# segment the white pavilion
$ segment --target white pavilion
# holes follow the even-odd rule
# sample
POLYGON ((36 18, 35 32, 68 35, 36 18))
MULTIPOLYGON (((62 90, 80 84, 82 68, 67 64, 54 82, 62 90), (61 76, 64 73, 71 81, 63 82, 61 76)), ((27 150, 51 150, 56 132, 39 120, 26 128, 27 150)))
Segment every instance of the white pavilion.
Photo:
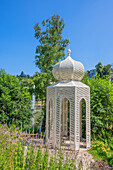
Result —
POLYGON ((54 78, 59 81, 55 83, 48 87, 47 86, 47 91, 46 118, 46 141, 50 140, 49 141, 52 145, 53 147, 57 146, 59 149, 62 144, 62 142, 64 138, 68 140, 68 143, 71 149, 78 150, 80 149, 80 143, 82 135, 82 129, 81 116, 82 118, 81 103, 82 99, 84 99, 86 104, 86 131, 85 129, 86 135, 86 148, 88 148, 91 146, 90 127, 90 87, 79 81, 83 79, 84 73, 84 68, 83 64, 77 61, 73 60, 70 56, 71 49, 68 49, 68 57, 64 60, 60 62, 55 65, 52 72, 54 77, 54 78))

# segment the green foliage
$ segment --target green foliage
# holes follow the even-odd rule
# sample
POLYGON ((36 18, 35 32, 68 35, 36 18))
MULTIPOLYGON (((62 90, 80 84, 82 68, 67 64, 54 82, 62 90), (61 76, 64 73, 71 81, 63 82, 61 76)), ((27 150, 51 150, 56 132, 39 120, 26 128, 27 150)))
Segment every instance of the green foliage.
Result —
POLYGON ((102 137, 102 129, 108 133, 112 136, 113 134, 113 130, 112 132, 113 126, 113 86, 112 82, 109 81, 109 78, 104 79, 98 78, 100 77, 90 79, 90 80, 86 77, 81 81, 84 83, 89 86, 90 86, 90 97, 91 115, 91 128, 92 138, 98 138, 102 137))
POLYGON ((62 33, 65 25, 63 19, 61 19, 59 15, 54 15, 49 19, 48 19, 42 21, 42 25, 40 28, 39 23, 35 24, 34 28, 35 30, 35 36, 38 41, 39 45, 36 48, 35 64, 37 65, 40 70, 41 73, 36 73, 36 77, 35 82, 39 82, 37 83, 36 84, 36 91, 38 88, 38 97, 42 99, 43 98, 45 98, 46 88, 48 85, 49 87, 51 80, 52 82, 56 81, 53 76, 52 73, 52 69, 55 64, 60 60, 64 59, 65 57, 64 50, 65 52, 65 47, 69 44, 69 40, 67 39, 63 39, 62 37, 62 33))
POLYGON ((103 76, 103 72, 102 74, 103 70, 103 67, 101 62, 100 62, 95 66, 96 68, 97 76, 98 74, 101 78, 103 76))
POLYGON ((64 59, 65 54, 64 53, 65 48, 68 44, 69 42, 70 41, 66 39, 62 39, 62 32, 64 28, 65 25, 63 20, 62 18, 61 20, 59 15, 53 15, 50 19, 46 19, 46 21, 43 20, 42 23, 42 27, 46 30, 42 31, 40 25, 39 27, 39 23, 36 24, 34 28, 35 30, 35 36, 39 41, 40 45, 37 46, 36 51, 36 66, 37 64, 42 73, 43 72, 49 73, 49 71, 52 71, 52 67, 60 60, 58 59, 64 59))
POLYGON ((35 91, 33 88, 34 82, 32 76, 31 78, 27 79, 29 78, 23 78, 25 79, 21 80, 21 84, 24 88, 25 89, 29 92, 32 97, 32 94, 36 92, 35 91))
POLYGON ((92 153, 93 154, 94 154, 96 153, 91 151, 96 151, 97 153, 101 158, 102 159, 110 165, 108 166, 113 166, 113 137, 111 137, 110 139, 109 137, 109 141, 108 139, 107 141, 105 137, 104 142, 100 141, 92 141, 92 146, 90 150, 92 153))
POLYGON ((86 103, 84 99, 82 99, 81 104, 82 108, 81 106, 82 116, 81 114, 82 118, 81 116, 82 126, 82 138, 86 139, 86 103))
MULTIPOLYGON (((37 127, 41 126, 42 128, 42 125, 45 113, 43 109, 44 108, 40 109, 39 112, 38 110, 35 116, 35 124, 37 127)), ((45 128, 44 127, 44 129, 45 129, 45 128)))
POLYGON ((36 99, 41 99, 46 98, 46 89, 48 85, 50 82, 50 81, 47 76, 47 73, 39 73, 35 72, 37 73, 33 76, 33 80, 35 85, 35 93, 36 99))
POLYGON ((13 123, 17 125, 17 126, 21 124, 22 122, 23 126, 29 126, 32 115, 31 112, 31 98, 30 94, 28 90, 24 85, 23 87, 23 83, 21 83, 17 77, 6 74, 2 69, 0 72, 0 122, 9 124, 13 124, 13 123))
POLYGON ((97 76, 101 77, 102 79, 102 77, 105 78, 106 76, 110 76, 111 66, 110 64, 103 66, 101 62, 100 62, 95 66, 96 68, 97 76))
MULTIPOLYGON (((51 83, 56 81, 53 76, 52 73, 52 69, 55 64, 61 60, 65 58, 65 56, 64 52, 66 47, 69 43, 69 40, 67 39, 63 39, 62 34, 63 30, 65 26, 64 21, 59 15, 54 15, 47 19, 42 21, 42 24, 40 28, 39 23, 35 24, 34 28, 35 32, 35 36, 38 41, 38 44, 36 48, 35 64, 37 65, 40 70, 40 73, 36 73, 33 77, 33 79, 35 86, 35 93, 36 99, 46 99, 46 89, 51 83)), ((45 129, 45 120, 42 120, 44 121, 42 123, 44 128, 42 129, 45 129)), ((44 109, 44 118, 45 119, 45 113, 46 113, 44 109)))

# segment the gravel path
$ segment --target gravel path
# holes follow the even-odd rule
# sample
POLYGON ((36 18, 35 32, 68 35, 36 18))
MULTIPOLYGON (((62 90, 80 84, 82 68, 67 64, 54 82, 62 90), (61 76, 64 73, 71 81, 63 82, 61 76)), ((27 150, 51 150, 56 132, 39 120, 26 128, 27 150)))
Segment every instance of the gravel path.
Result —
POLYGON ((87 149, 83 149, 81 148, 78 153, 76 161, 77 170, 78 169, 80 168, 78 166, 81 160, 82 169, 84 170, 88 170, 92 169, 91 166, 95 161, 93 158, 93 157, 89 152, 88 154, 87 149))

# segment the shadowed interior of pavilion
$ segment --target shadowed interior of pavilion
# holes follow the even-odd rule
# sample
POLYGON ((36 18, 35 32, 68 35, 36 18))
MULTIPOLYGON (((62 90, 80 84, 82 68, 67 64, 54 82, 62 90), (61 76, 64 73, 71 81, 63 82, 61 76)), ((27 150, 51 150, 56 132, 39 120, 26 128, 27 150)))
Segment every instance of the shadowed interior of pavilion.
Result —
MULTIPOLYGON (((70 149, 70 145, 74 145, 74 141, 73 143, 70 139, 70 103, 68 99, 66 98, 65 97, 62 101, 61 106, 61 134, 60 138, 61 143, 60 144, 61 148, 70 149)), ((80 102, 80 121, 79 119, 80 123, 80 148, 82 148, 86 149, 86 103, 84 99, 83 98, 80 102)), ((49 105, 49 123, 48 121, 49 125, 49 137, 51 140, 52 136, 52 127, 53 129, 52 120, 52 109, 53 105, 52 104, 52 100, 50 100, 49 105)))

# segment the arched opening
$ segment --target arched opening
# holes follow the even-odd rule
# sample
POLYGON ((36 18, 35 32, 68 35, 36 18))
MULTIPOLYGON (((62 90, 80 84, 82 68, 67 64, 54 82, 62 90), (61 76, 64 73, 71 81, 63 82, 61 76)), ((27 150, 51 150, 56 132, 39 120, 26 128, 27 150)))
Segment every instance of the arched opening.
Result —
POLYGON ((70 103, 68 99, 66 98, 65 97, 62 101, 61 106, 61 145, 66 145, 70 144, 70 103))
POLYGON ((49 108, 48 121, 48 137, 51 142, 52 139, 52 133, 53 119, 53 104, 52 99, 50 99, 49 104, 49 108))
POLYGON ((86 148, 86 103, 85 99, 82 99, 80 103, 80 147, 85 148, 86 148))

